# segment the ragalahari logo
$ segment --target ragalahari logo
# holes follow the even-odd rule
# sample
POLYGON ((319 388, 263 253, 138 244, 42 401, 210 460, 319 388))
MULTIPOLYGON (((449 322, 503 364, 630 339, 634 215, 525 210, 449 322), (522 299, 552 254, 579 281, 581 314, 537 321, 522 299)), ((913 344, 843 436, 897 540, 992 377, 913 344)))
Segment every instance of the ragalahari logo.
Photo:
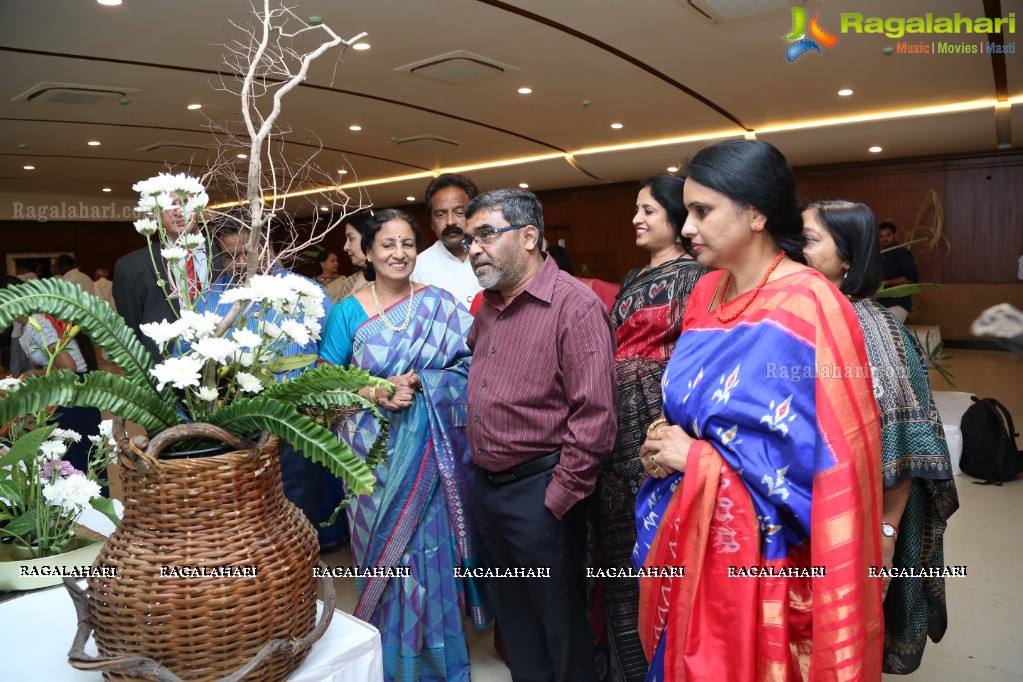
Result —
POLYGON ((791 63, 804 54, 810 51, 821 53, 821 47, 830 48, 838 42, 839 38, 835 35, 822 28, 818 22, 819 14, 815 14, 811 20, 807 23, 807 12, 801 7, 791 7, 792 29, 783 39, 792 43, 787 47, 785 52, 787 60, 791 63))

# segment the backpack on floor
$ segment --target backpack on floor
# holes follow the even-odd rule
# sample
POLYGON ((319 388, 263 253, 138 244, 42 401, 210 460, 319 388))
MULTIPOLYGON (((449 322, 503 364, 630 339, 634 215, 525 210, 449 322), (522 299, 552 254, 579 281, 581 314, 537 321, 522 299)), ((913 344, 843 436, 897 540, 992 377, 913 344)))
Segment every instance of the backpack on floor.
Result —
POLYGON ((1015 439, 1019 435, 1015 431, 1012 418, 1005 406, 993 398, 979 399, 973 396, 973 403, 962 416, 961 427, 963 447, 959 466, 964 473, 982 480, 973 482, 984 485, 993 484, 1001 486, 1003 482, 1011 480, 1018 474, 1023 472, 1023 453, 1017 449, 1015 439))

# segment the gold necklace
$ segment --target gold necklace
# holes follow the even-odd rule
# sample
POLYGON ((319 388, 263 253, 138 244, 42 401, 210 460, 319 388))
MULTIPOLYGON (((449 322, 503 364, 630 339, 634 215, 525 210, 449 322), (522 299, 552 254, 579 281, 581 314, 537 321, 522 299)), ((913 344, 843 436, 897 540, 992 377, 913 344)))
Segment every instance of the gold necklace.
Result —
POLYGON ((379 315, 382 321, 387 328, 393 332, 401 332, 408 328, 411 320, 413 303, 412 298, 414 294, 414 284, 409 279, 410 288, 410 292, 407 311, 404 323, 397 327, 393 326, 385 313, 378 297, 374 281, 371 286, 372 297, 379 315))

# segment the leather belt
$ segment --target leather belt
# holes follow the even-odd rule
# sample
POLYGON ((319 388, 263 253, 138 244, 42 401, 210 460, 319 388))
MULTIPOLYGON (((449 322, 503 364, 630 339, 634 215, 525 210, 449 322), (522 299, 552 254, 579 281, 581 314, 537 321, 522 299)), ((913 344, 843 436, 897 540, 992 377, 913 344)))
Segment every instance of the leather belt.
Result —
POLYGON ((505 485, 537 473, 549 470, 560 462, 560 450, 516 466, 501 472, 491 472, 481 468, 479 469, 491 483, 498 485, 505 485))

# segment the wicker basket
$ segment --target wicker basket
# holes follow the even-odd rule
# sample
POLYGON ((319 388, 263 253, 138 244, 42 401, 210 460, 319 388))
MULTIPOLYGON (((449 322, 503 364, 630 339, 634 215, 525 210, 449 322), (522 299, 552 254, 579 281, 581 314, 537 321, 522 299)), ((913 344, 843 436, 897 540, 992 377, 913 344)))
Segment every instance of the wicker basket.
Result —
POLYGON ((312 525, 283 495, 277 437, 252 445, 208 424, 176 426, 150 441, 138 437, 120 458, 124 488, 124 518, 93 565, 115 569, 115 577, 90 577, 85 595, 71 580, 65 580, 79 609, 80 630, 69 658, 75 668, 103 671, 106 679, 193 680, 283 680, 302 662, 313 642, 325 631, 333 608, 333 582, 323 581, 329 597, 320 626, 315 624, 317 583, 313 569, 318 563, 318 542, 312 525), (175 441, 198 435, 217 437, 237 451, 197 458, 157 459, 162 450, 175 441), (84 644, 93 629, 100 659, 84 655, 84 644))

